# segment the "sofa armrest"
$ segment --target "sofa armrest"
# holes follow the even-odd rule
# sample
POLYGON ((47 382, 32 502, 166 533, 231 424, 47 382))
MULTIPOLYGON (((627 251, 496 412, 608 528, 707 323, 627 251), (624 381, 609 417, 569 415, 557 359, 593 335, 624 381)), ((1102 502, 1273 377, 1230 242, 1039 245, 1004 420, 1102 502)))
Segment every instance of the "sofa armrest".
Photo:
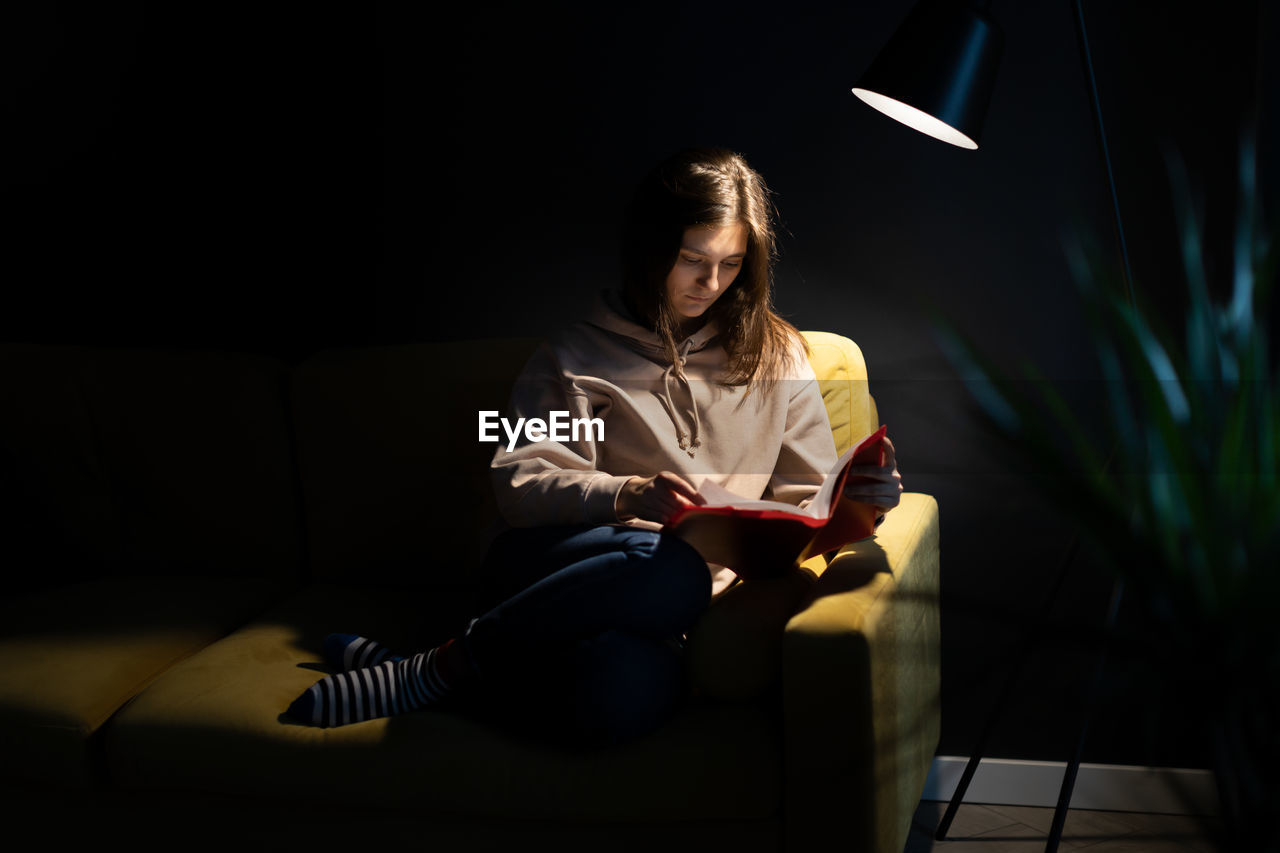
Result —
POLYGON ((843 849, 895 853, 903 849, 940 732, 939 565, 938 503, 929 495, 906 493, 872 538, 847 546, 832 560, 786 628, 783 644, 783 701, 787 851, 813 850, 833 838, 844 838, 843 849))

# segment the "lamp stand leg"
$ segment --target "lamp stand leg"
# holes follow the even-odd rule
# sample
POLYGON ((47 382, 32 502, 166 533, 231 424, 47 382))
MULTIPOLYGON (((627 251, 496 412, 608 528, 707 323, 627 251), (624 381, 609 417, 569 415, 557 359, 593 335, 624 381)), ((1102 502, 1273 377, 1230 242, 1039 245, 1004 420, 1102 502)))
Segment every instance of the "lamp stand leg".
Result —
POLYGON ((997 699, 988 715, 981 733, 935 833, 935 840, 944 840, 981 760, 985 754, 990 737, 1020 678, 1028 658, 1030 649, 1036 645, 1033 641, 1035 630, 1041 627, 1052 610, 1079 547, 1080 540, 1077 536, 1071 543, 1063 559, 1053 586, 1041 607, 1040 617, 1031 623, 1020 646, 1019 653, 1011 667, 997 699))
MULTIPOLYGON (((1072 756, 1066 768, 1045 850, 1048 853, 1056 853, 1061 838, 1089 727, 1095 712, 1102 691, 1103 679, 1107 658, 1107 645, 1103 645, 1086 701, 1085 714, 1072 756)), ((1123 594, 1123 580, 1118 579, 1114 582, 1106 622, 1106 629, 1108 633, 1115 627, 1123 594)))

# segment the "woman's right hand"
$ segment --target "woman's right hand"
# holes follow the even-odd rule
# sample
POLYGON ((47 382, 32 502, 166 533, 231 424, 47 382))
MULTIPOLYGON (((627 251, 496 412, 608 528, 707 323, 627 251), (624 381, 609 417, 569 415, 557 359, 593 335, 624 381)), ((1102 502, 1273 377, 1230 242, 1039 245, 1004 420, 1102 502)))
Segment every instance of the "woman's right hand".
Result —
POLYGON ((688 481, 671 471, 663 471, 651 477, 633 477, 624 484, 616 499, 616 510, 619 521, 635 518, 664 523, 677 511, 685 506, 702 504, 706 502, 688 481))

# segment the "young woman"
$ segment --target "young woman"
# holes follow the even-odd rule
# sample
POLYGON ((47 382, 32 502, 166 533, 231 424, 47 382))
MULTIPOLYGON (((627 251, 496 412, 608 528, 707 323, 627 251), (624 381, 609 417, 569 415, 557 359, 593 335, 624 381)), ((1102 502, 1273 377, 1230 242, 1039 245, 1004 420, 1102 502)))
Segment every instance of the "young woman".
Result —
MULTIPOLYGON (((736 581, 731 568, 709 565, 687 544, 661 528, 680 507, 701 502, 697 487, 709 479, 744 497, 765 497, 802 505, 813 497, 836 458, 833 436, 802 337, 770 306, 775 246, 772 203, 762 178, 738 154, 722 149, 689 149, 666 160, 640 184, 624 220, 621 289, 602 292, 587 320, 572 326, 540 348, 515 384, 508 418, 548 418, 552 412, 567 412, 570 420, 600 419, 604 430, 579 429, 563 440, 528 441, 495 453, 491 468, 499 506, 509 528, 492 543, 484 565, 485 590, 480 612, 462 635, 426 652, 401 659, 367 638, 333 634, 325 642, 325 657, 342 672, 322 680, 293 702, 289 715, 310 725, 339 725, 444 703, 562 741, 591 745, 629 740, 662 725, 684 697, 682 640, 714 597, 736 581)), ((845 494, 886 511, 897 505, 902 488, 890 443, 885 466, 858 470, 845 494)))

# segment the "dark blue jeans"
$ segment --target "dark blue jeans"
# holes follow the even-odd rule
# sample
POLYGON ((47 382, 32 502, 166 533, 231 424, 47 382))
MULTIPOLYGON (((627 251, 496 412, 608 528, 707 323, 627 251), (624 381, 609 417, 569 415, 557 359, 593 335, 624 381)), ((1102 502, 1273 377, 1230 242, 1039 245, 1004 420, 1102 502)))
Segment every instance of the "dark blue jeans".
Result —
POLYGON ((472 712, 499 723, 563 743, 593 746, 630 740, 660 726, 674 711, 686 694, 680 638, 689 631, 710 602, 710 575, 705 562, 691 546, 676 537, 619 525, 589 527, 549 527, 508 530, 494 541, 483 565, 481 615, 471 625, 461 641, 481 679, 469 705, 472 712))

